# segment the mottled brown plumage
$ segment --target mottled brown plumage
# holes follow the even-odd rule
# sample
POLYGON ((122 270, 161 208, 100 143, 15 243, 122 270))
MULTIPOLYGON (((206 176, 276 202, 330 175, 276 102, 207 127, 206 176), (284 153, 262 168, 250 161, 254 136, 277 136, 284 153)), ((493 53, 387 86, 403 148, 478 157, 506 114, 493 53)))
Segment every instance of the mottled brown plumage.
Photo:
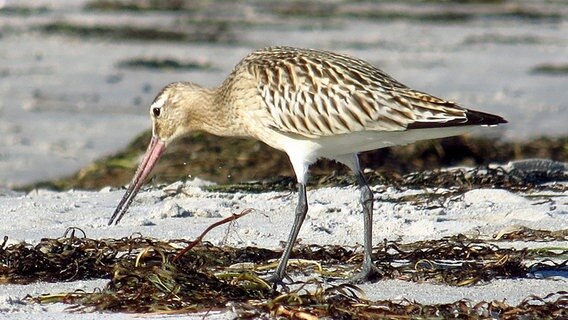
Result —
POLYGON ((292 230, 278 267, 270 280, 280 282, 284 277, 286 264, 308 209, 305 186, 308 166, 320 157, 334 159, 349 166, 354 172, 360 187, 364 221, 364 261, 358 279, 368 279, 380 273, 371 260, 373 195, 361 171, 357 156, 358 152, 422 140, 461 134, 474 125, 494 125, 507 122, 502 118, 491 114, 466 109, 456 104, 407 87, 379 69, 360 59, 325 51, 284 47, 272 47, 253 52, 240 62, 221 86, 208 89, 189 82, 179 82, 168 85, 159 93, 149 109, 153 124, 153 138, 129 188, 116 209, 109 223, 120 221, 134 197, 167 145, 176 138, 193 130, 203 130, 217 135, 253 137, 288 153, 299 183, 299 198, 292 230))
POLYGON ((481 118, 474 115, 478 112, 465 109, 454 103, 408 88, 379 69, 362 60, 324 51, 283 47, 277 47, 257 51, 249 55, 238 64, 233 73, 247 73, 253 76, 257 88, 273 121, 272 127, 284 132, 299 134, 310 138, 350 133, 360 131, 401 131, 410 127, 419 128, 445 127, 449 124, 455 125, 496 124, 503 120, 499 117, 487 115, 481 118))

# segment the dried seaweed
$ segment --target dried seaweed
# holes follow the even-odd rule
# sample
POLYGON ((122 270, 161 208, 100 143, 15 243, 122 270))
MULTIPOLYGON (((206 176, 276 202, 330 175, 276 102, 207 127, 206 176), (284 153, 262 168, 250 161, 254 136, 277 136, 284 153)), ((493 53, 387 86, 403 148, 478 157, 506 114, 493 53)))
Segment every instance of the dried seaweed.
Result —
MULTIPOLYGON (((475 168, 464 168, 424 171, 401 175, 395 172, 379 170, 367 172, 366 176, 370 184, 396 188, 400 190, 407 189, 422 189, 426 188, 437 189, 448 189, 442 194, 437 194, 438 197, 458 194, 477 188, 487 188, 504 189, 519 192, 527 192, 546 191, 563 192, 568 190, 568 184, 560 182, 568 182, 568 171, 537 171, 525 172, 517 169, 507 170, 502 167, 477 167, 475 168)), ((222 192, 257 192, 295 190, 295 181, 289 177, 277 177, 264 180, 225 185, 215 185, 202 187, 207 191, 222 192)), ((332 186, 342 186, 355 185, 355 179, 350 175, 340 175, 332 174, 323 176, 314 175, 310 178, 309 185, 313 187, 332 186)))
MULTIPOLYGON (((173 266, 221 273, 232 265, 242 263, 254 263, 261 271, 263 265, 269 265, 281 255, 278 251, 253 247, 239 248, 214 246, 208 243, 203 243, 194 247, 187 254, 174 259, 182 247, 186 246, 191 242, 184 240, 161 241, 136 235, 128 238, 97 240, 73 236, 54 239, 43 239, 35 246, 23 243, 0 247, 0 280, 5 283, 27 283, 35 281, 65 281, 98 278, 110 278, 116 271, 117 265, 128 263, 136 264, 141 254, 153 251, 160 253, 160 260, 154 264, 167 263, 173 266)), ((374 247, 373 258, 379 267, 383 269, 385 278, 395 278, 413 281, 432 281, 453 285, 468 285, 497 278, 526 277, 533 265, 544 259, 562 257, 568 253, 568 248, 517 249, 500 247, 486 240, 466 238, 463 234, 440 239, 403 244, 393 241, 386 241, 374 247)), ((326 269, 325 276, 332 278, 347 278, 350 272, 360 264, 362 255, 359 247, 301 245, 292 253, 292 258, 307 261, 317 261, 326 269)), ((536 239, 534 233, 529 233, 532 241, 536 239)))
POLYGON ((508 227, 500 231, 494 236, 495 240, 504 241, 537 241, 541 242, 558 241, 568 241, 568 229, 557 230, 553 231, 549 230, 544 230, 532 229, 527 227, 519 226, 511 226, 513 227, 508 227))
POLYGON ((435 188, 454 188, 461 192, 470 190, 476 188, 490 188, 505 189, 513 191, 534 191, 545 190, 564 191, 568 189, 568 186, 564 184, 546 184, 552 182, 568 181, 568 174, 564 172, 522 172, 515 169, 508 171, 502 167, 490 168, 477 167, 472 169, 437 170, 414 173, 405 176, 402 185, 406 187, 422 188, 426 187, 435 188))
MULTIPOLYGON (((235 303, 246 301, 271 298, 274 294, 273 289, 259 278, 240 276, 230 281, 222 280, 211 274, 191 268, 176 267, 164 261, 156 260, 156 254, 151 259, 143 264, 134 264, 130 261, 121 262, 114 267, 113 276, 106 288, 100 292, 89 294, 73 294, 64 298, 68 302, 76 304, 71 310, 88 311, 156 312, 175 310, 196 311, 224 309, 229 302, 235 303)), ((44 298, 40 297, 39 302, 44 298)))
POLYGON ((57 239, 43 239, 35 246, 25 243, 21 243, 4 247, 8 237, 4 237, 4 243, 0 249, 0 283, 28 283, 36 281, 69 281, 83 279, 99 278, 108 276, 117 258, 118 252, 115 245, 105 240, 97 240, 73 237, 65 237, 57 239))
MULTIPOLYGON (((213 310, 225 310, 230 306, 243 318, 253 318, 268 314, 290 318, 330 317, 337 318, 424 317, 458 317, 466 319, 476 319, 490 316, 511 317, 522 315, 532 317, 546 315, 565 316, 568 297, 565 292, 541 299, 533 297, 514 307, 499 301, 474 303, 467 301, 458 301, 448 304, 424 305, 409 301, 366 301, 356 286, 344 281, 362 262, 361 247, 302 245, 293 252, 292 261, 297 263, 287 268, 293 279, 300 273, 313 276, 308 281, 294 283, 301 288, 283 293, 273 288, 260 277, 275 266, 273 260, 281 255, 278 251, 252 247, 243 248, 217 247, 205 242, 197 245, 174 261, 176 254, 191 242, 186 240, 161 241, 136 234, 128 238, 95 240, 87 238, 79 229, 70 229, 63 237, 55 239, 43 239, 35 246, 25 243, 6 245, 7 238, 0 247, 0 283, 28 283, 36 281, 63 281, 98 278, 110 278, 106 288, 93 292, 76 292, 41 296, 30 299, 42 303, 59 302, 70 303, 72 311, 102 311, 175 313, 180 312, 207 312, 213 310)), ((437 283, 455 286, 467 286, 499 279, 558 276, 565 277, 568 272, 568 260, 558 262, 558 257, 567 257, 568 248, 517 249, 498 246, 493 240, 472 239, 461 234, 436 240, 401 243, 394 241, 384 241, 373 249, 373 259, 382 271, 384 279, 398 279, 408 281, 437 283)), ((549 234, 541 230, 526 230, 525 234, 533 241, 539 237, 550 239, 549 234)), ((521 240, 524 233, 517 233, 515 240, 521 240)))
MULTIPOLYGON (((320 317, 329 317, 335 319, 444 319, 452 318, 465 319, 486 319, 490 318, 509 319, 558 319, 568 316, 568 297, 567 292, 559 292, 550 294, 542 298, 534 296, 530 296, 516 306, 499 301, 473 303, 467 300, 461 300, 451 303, 426 305, 407 300, 397 301, 386 300, 373 302, 354 296, 351 290, 346 290, 342 287, 333 287, 328 289, 299 295, 294 299, 293 303, 286 303, 278 304, 276 308, 267 309, 272 314, 288 318, 313 319, 320 317)), ((260 312, 256 316, 261 316, 260 312)))

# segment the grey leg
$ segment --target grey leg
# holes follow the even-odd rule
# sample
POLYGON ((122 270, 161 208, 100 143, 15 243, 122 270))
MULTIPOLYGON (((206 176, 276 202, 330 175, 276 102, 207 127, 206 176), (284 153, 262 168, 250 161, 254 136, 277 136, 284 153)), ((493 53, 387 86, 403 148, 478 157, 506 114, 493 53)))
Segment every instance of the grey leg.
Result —
POLYGON ((293 246, 296 241, 297 237, 306 215, 308 207, 305 184, 299 182, 299 187, 298 191, 299 197, 298 203, 295 212, 295 217, 291 231, 283 253, 280 259, 277 267, 275 271, 267 280, 274 283, 281 283, 285 276, 287 263, 289 259, 293 246))
POLYGON ((358 282, 372 280, 380 277, 381 273, 377 267, 373 264, 371 255, 372 251, 372 229, 373 207, 373 194, 364 176, 359 164, 359 160, 357 154, 347 154, 343 155, 335 156, 334 159, 348 166, 353 171, 359 186, 361 192, 360 201, 363 210, 364 224, 364 258, 361 270, 358 274, 353 277, 351 281, 358 282))
POLYGON ((352 279, 355 281, 363 281, 370 280, 379 276, 380 272, 373 263, 371 254, 372 252, 372 229, 373 207, 373 194, 361 170, 356 170, 355 174, 361 193, 360 201, 363 210, 364 224, 364 258, 362 268, 359 274, 352 279))

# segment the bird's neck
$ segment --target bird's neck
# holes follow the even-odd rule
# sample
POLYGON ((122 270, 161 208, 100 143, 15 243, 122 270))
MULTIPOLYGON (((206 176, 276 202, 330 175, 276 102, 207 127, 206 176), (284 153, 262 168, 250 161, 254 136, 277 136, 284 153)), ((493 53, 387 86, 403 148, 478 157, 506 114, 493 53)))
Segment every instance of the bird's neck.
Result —
POLYGON ((242 127, 233 111, 233 107, 231 101, 226 97, 224 87, 217 87, 215 88, 202 88, 202 91, 200 95, 200 107, 194 116, 196 121, 194 127, 212 134, 220 136, 249 136, 242 127))

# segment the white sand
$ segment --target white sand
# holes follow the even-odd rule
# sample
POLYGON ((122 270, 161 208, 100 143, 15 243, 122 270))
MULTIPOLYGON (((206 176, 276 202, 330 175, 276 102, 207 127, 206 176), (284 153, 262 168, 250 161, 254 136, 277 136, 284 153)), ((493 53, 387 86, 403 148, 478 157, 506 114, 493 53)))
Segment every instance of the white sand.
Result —
MULTIPOLYGON (((36 191, 24 195, 8 191, 2 192, 0 207, 5 223, 0 226, 0 235, 9 235, 9 243, 25 241, 34 243, 45 237, 60 237, 69 226, 82 228, 90 238, 120 238, 138 232, 158 239, 194 238, 213 222, 247 208, 254 208, 253 212, 240 219, 231 228, 227 225, 214 229, 205 239, 217 245, 225 238, 225 244, 236 246, 251 245, 277 249, 279 242, 286 239, 292 220, 296 194, 285 192, 270 192, 259 194, 235 194, 204 192, 199 186, 205 182, 199 181, 180 183, 164 188, 155 188, 140 193, 127 214, 118 226, 106 226, 108 219, 124 191, 103 190, 99 192, 73 191, 66 192, 36 191), (183 191, 163 200, 159 199, 169 190, 183 191)), ((445 202, 443 208, 431 209, 420 207, 398 199, 403 196, 423 191, 411 190, 402 192, 382 186, 375 186, 374 244, 385 239, 399 239, 405 242, 428 239, 438 239, 445 236, 461 233, 488 238, 503 228, 518 225, 542 229, 555 230, 568 228, 568 192, 557 194, 546 192, 549 202, 502 190, 476 189, 445 202)), ((568 288, 568 279, 564 277, 544 279, 497 280, 486 284, 469 287, 452 287, 443 285, 387 280, 361 285, 370 299, 397 299, 406 298, 423 303, 453 302, 465 297, 474 301, 504 300, 513 305, 532 294, 541 296, 568 288)), ((357 190, 352 187, 342 188, 325 188, 309 191, 310 210, 300 235, 302 243, 353 245, 362 242, 362 218, 359 208, 357 190)), ((68 292, 80 288, 88 290, 105 285, 104 280, 49 284, 39 283, 28 285, 3 285, 0 295, 0 315, 15 319, 48 319, 53 318, 84 319, 93 318, 92 314, 66 315, 63 304, 41 305, 22 303, 21 299, 29 294, 68 292)), ((512 243, 516 247, 547 246, 551 243, 512 243)), ((114 314, 108 319, 125 319, 133 316, 124 314, 114 314)), ((555 242, 554 245, 566 247, 568 242, 555 242)), ((229 317, 230 313, 214 317, 229 317)))

